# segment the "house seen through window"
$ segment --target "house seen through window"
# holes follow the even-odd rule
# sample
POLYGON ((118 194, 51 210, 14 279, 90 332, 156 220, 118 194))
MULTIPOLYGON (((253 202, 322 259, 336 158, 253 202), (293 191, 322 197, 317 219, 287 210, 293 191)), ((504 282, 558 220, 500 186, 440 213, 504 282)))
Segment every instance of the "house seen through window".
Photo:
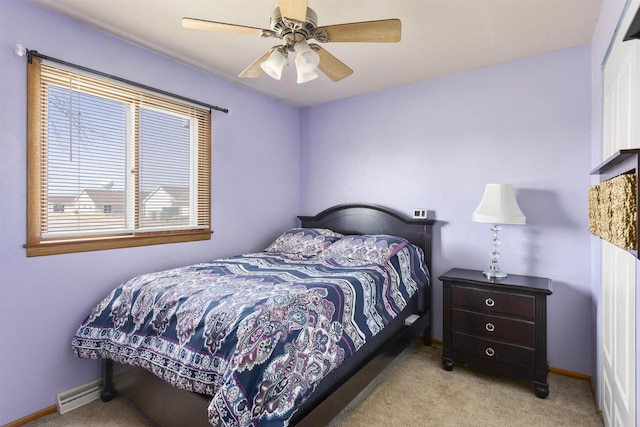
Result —
POLYGON ((27 252, 30 256, 210 238, 210 111, 175 100, 140 91, 117 83, 52 65, 35 58, 29 65, 29 207, 27 252))

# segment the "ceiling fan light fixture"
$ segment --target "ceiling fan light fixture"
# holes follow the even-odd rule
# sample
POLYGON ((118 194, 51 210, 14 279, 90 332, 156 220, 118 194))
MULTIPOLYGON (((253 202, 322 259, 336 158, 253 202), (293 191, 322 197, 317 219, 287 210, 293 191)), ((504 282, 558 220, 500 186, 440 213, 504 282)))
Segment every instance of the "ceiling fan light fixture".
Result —
POLYGON ((295 60, 297 71, 305 73, 311 72, 317 68, 319 64, 320 60, 319 54, 309 46, 309 45, 306 41, 302 40, 297 42, 294 47, 294 51, 296 52, 296 60, 295 60))
POLYGON ((317 78, 319 76, 316 72, 312 70, 313 71, 304 72, 298 69, 297 72, 297 83, 300 84, 308 82, 317 78))
POLYGON ((285 53, 284 53, 279 49, 274 49, 266 60, 261 63, 260 66, 264 72, 274 79, 279 80, 281 79, 282 71, 286 63, 287 58, 285 53))
POLYGON ((184 17, 181 22, 185 28, 189 28, 282 39, 282 44, 265 52, 237 76, 241 78, 257 78, 265 73, 276 80, 280 80, 289 52, 295 55, 295 62, 298 76, 297 83, 303 83, 317 78, 316 70, 320 70, 335 83, 353 74, 353 70, 315 43, 309 45, 308 40, 314 39, 319 43, 342 42, 395 43, 401 42, 402 25, 400 19, 387 19, 371 21, 354 22, 318 27, 317 15, 308 5, 308 0, 277 0, 278 5, 273 12, 269 29, 184 17))

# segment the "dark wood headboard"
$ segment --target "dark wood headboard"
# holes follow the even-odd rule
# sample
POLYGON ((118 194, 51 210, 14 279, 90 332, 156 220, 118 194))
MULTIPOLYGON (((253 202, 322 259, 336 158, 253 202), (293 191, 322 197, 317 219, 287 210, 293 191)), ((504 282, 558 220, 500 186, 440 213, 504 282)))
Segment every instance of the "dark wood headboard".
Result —
POLYGON ((432 229, 437 220, 430 219, 411 219, 384 207, 368 204, 340 204, 327 209, 314 216, 298 216, 303 228, 327 228, 343 234, 387 234, 404 238, 413 244, 423 249, 425 256, 425 264, 431 273, 432 235, 432 229))

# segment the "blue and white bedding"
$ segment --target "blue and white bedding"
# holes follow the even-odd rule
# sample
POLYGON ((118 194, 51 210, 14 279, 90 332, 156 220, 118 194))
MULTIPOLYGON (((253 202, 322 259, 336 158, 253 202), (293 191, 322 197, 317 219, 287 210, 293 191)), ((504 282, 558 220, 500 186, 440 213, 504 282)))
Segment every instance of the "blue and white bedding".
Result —
POLYGON ((74 353, 79 357, 88 359, 109 358, 118 362, 142 367, 179 388, 212 396, 208 410, 209 420, 213 426, 286 425, 298 406, 308 397, 322 378, 349 357, 396 316, 406 305, 410 297, 429 282, 421 250, 401 239, 388 236, 310 236, 308 231, 290 231, 289 239, 281 246, 273 244, 264 252, 208 262, 139 276, 121 285, 96 306, 77 332, 72 342, 74 353), (291 235, 298 233, 304 241, 305 251, 295 251, 302 246, 291 243, 291 235), (309 253, 310 242, 315 249, 309 253))

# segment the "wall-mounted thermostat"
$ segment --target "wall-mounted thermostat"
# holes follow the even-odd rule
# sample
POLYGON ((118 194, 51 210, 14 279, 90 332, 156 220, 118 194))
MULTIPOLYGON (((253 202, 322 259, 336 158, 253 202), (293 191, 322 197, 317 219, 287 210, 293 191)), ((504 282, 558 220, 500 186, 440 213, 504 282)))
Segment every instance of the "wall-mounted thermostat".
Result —
POLYGON ((414 209, 413 214, 413 218, 416 219, 426 219, 427 217, 427 210, 425 209, 414 209))

